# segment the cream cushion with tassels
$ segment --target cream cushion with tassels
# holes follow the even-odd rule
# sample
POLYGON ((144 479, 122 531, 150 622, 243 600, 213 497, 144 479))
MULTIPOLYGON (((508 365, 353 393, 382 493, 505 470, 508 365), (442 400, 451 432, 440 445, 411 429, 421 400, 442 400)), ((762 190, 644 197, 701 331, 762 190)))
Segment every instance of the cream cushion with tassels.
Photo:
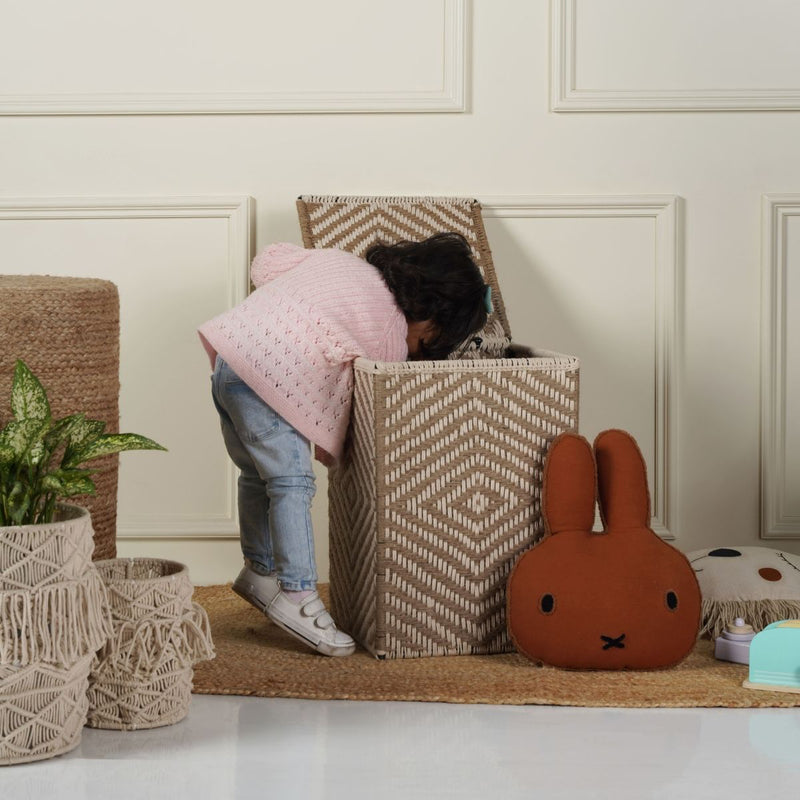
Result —
POLYGON ((800 617, 800 556, 761 546, 727 546, 691 551, 687 556, 696 573, 702 594, 702 623, 701 634, 708 634, 715 638, 721 634, 727 624, 740 617, 757 631, 776 621, 800 617))

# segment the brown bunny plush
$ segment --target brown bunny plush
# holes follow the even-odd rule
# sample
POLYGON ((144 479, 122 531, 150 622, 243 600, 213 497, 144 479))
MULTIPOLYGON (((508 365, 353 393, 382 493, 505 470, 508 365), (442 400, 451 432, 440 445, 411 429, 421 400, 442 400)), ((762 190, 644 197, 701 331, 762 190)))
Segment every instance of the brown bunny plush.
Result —
POLYGON ((560 434, 551 445, 545 464, 542 501, 546 538, 520 557, 509 578, 507 597, 507 616, 510 634, 518 650, 532 660, 563 668, 616 670, 660 668, 675 665, 693 649, 700 625, 701 597, 697 579, 686 557, 650 530, 650 501, 644 460, 634 439, 624 431, 610 430, 597 435, 593 450, 586 439, 573 433, 560 434), (605 530, 593 533, 596 494, 605 530))

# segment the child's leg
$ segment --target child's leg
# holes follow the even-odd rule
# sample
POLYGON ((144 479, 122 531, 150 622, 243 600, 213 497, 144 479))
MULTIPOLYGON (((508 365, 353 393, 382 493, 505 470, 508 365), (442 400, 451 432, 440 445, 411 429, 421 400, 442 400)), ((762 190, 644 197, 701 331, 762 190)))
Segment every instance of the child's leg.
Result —
POLYGON ((218 359, 214 379, 215 397, 223 422, 223 434, 231 457, 242 471, 239 486, 239 500, 242 544, 244 555, 264 567, 276 569, 283 588, 290 591, 314 590, 317 578, 311 518, 311 502, 316 490, 309 442, 250 389, 222 359, 218 359), (254 558, 258 552, 264 556, 254 558))
POLYGON ((230 370, 222 359, 218 358, 212 382, 212 396, 220 418, 223 437, 229 456, 240 471, 238 482, 238 509, 241 549, 252 570, 261 575, 275 574, 275 566, 269 526, 269 499, 265 490, 265 485, 225 406, 230 404, 228 389, 233 375, 236 381, 240 381, 230 370))
MULTIPOLYGON (((257 603, 274 622, 300 640, 326 655, 342 656, 351 654, 356 649, 353 639, 338 629, 315 590, 317 577, 310 511, 315 485, 309 441, 257 396, 226 364, 219 359, 215 378, 216 400, 229 419, 235 437, 254 467, 262 483, 264 495, 267 499, 269 536, 280 585, 255 587, 252 579, 241 591, 246 598, 258 592, 257 603), (306 594, 291 596, 292 592, 306 594)), ((275 581, 264 577, 262 583, 275 581)))

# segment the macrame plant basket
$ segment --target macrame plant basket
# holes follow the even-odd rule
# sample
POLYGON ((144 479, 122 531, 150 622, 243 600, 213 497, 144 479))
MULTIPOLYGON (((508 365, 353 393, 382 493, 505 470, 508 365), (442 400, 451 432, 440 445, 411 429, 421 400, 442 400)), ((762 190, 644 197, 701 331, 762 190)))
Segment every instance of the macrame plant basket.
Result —
POLYGON ((302 196, 297 203, 305 247, 340 248, 362 256, 373 242, 417 241, 446 230, 464 235, 495 301, 485 327, 448 360, 389 363, 356 359, 354 366, 354 394, 348 443, 341 464, 329 472, 330 578, 332 610, 338 624, 379 658, 503 652, 513 649, 505 622, 505 585, 514 561, 543 534, 540 501, 543 461, 550 442, 562 431, 578 427, 579 362, 575 357, 511 346, 510 330, 478 202, 471 198, 302 196))
POLYGON ((108 591, 113 627, 112 636, 95 658, 90 676, 88 725, 97 728, 130 730, 151 728, 173 724, 184 718, 189 711, 194 663, 215 657, 207 614, 200 605, 192 601, 193 588, 186 565, 166 560, 139 558, 98 561, 97 567, 108 591))
POLYGON ((88 711, 87 692, 89 673, 94 652, 104 644, 112 632, 105 587, 91 559, 94 545, 90 513, 84 508, 62 504, 57 510, 55 521, 47 524, 0 527, 0 765, 45 759, 73 750, 80 742, 88 711))

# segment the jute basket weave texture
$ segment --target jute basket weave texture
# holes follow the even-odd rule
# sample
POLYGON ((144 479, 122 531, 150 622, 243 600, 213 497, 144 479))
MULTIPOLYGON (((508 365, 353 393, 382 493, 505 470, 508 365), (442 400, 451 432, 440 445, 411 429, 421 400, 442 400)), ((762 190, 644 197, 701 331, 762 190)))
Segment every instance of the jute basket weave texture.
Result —
POLYGON ((494 287, 495 311, 475 345, 462 360, 379 363, 357 358, 354 367, 354 399, 348 442, 343 462, 329 473, 329 497, 331 606, 337 622, 378 658, 507 652, 513 648, 505 626, 505 584, 515 559, 541 535, 540 492, 544 458, 549 442, 564 430, 578 427, 579 364, 576 358, 539 350, 524 358, 489 358, 504 353, 511 337, 477 200, 455 198, 381 198, 303 197, 298 203, 305 246, 338 247, 362 254, 373 241, 419 240, 446 229, 466 236, 487 282, 494 287))
MULTIPOLYGON (((11 411, 7 405, 16 360, 21 358, 45 386, 54 418, 82 412, 89 417, 107 422, 106 432, 118 432, 119 404, 119 301, 117 287, 111 282, 97 279, 42 276, 0 275, 0 399, 0 419, 7 419, 11 411)), ((92 461, 92 467, 100 470, 94 477, 96 495, 72 498, 77 503, 90 509, 95 533, 95 560, 115 557, 118 468, 118 455, 114 454, 92 461)))
POLYGON ((105 589, 91 560, 93 534, 89 512, 84 508, 59 505, 54 523, 0 528, 0 765, 44 759, 69 751, 79 744, 88 709, 86 693, 93 654, 111 636, 111 623, 105 589))
POLYGON ((189 711, 194 663, 215 657, 208 619, 203 607, 192 601, 193 589, 186 566, 173 561, 141 558, 137 559, 115 559, 98 562, 97 567, 108 590, 114 633, 94 661, 90 678, 88 723, 91 727, 129 730, 157 727, 172 724, 184 718, 189 711))

